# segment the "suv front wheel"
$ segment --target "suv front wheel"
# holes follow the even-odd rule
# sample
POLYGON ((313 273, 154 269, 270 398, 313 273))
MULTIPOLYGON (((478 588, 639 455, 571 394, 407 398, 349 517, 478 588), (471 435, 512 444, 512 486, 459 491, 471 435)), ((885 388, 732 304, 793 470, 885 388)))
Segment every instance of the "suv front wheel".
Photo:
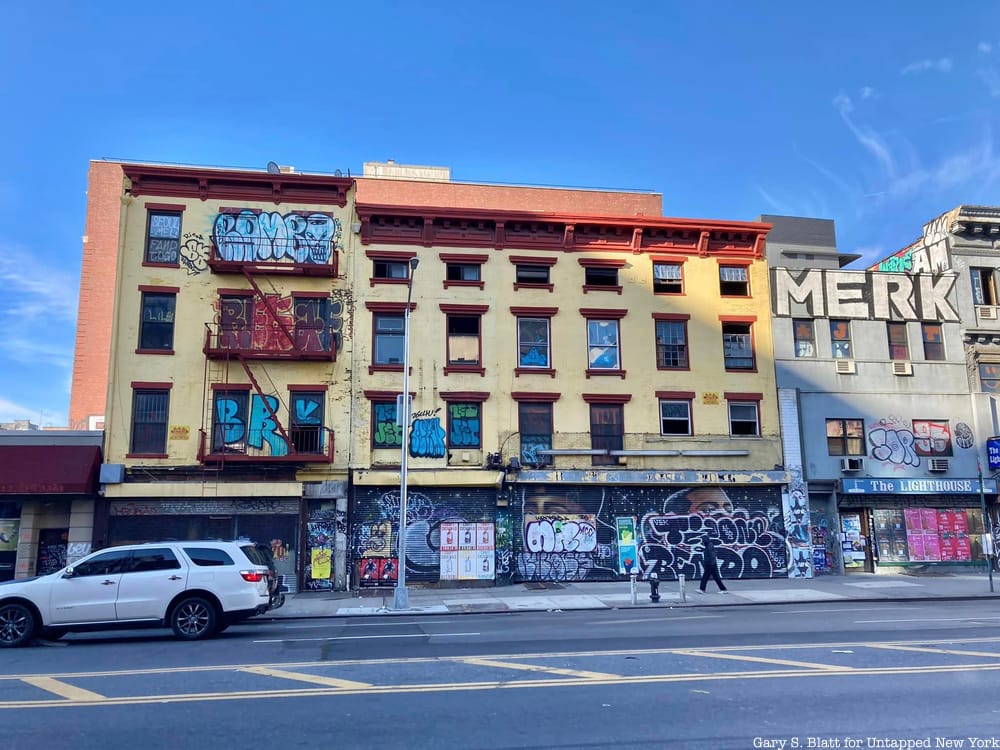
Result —
POLYGON ((212 603, 202 597, 192 597, 181 600, 174 608, 171 614, 170 624, 176 637, 186 640, 195 640, 205 638, 212 635, 216 632, 217 613, 212 603))
POLYGON ((37 627, 36 617, 29 607, 16 602, 11 602, 0 605, 0 647, 17 647, 26 644, 34 637, 37 627))

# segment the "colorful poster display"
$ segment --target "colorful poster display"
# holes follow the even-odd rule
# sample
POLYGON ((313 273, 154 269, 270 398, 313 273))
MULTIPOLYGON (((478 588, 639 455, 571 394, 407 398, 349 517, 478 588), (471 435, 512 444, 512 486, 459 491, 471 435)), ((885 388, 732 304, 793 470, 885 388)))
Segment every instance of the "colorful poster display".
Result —
POLYGON ((439 526, 440 552, 440 580, 493 580, 495 576, 495 526, 491 523, 444 522, 439 526))
POLYGON ((636 523, 634 517, 616 517, 619 571, 622 575, 630 575, 637 566, 637 546, 635 528, 636 523))
POLYGON ((0 552, 16 552, 17 548, 20 519, 0 519, 0 552))

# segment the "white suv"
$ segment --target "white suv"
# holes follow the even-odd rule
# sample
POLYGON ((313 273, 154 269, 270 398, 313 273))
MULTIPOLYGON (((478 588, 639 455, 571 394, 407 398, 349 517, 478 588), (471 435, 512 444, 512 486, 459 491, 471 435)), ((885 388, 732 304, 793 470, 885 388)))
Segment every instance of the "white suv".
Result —
POLYGON ((55 573, 39 577, 0 583, 0 647, 24 646, 36 637, 53 640, 70 631, 100 630, 148 627, 171 627, 178 638, 193 640, 217 634, 234 622, 269 610, 269 568, 252 542, 186 541, 153 543, 107 548, 89 555, 55 573))

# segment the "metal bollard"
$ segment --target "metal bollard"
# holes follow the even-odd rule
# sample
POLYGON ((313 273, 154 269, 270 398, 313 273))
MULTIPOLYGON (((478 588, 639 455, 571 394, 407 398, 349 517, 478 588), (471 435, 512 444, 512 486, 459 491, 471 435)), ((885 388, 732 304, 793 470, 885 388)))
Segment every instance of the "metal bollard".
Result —
POLYGON ((678 577, 679 591, 679 599, 681 603, 686 603, 685 580, 685 575, 680 573, 678 577))
POLYGON ((636 590, 637 573, 633 571, 630 575, 630 597, 632 606, 637 604, 637 588, 636 590))

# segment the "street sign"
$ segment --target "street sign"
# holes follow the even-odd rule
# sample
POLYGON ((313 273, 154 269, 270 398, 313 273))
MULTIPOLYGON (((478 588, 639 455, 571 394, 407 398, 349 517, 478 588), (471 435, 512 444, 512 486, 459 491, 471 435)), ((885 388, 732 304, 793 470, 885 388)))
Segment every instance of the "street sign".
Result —
POLYGON ((986 440, 987 447, 988 466, 990 470, 995 470, 1000 469, 1000 437, 991 437, 986 440))

